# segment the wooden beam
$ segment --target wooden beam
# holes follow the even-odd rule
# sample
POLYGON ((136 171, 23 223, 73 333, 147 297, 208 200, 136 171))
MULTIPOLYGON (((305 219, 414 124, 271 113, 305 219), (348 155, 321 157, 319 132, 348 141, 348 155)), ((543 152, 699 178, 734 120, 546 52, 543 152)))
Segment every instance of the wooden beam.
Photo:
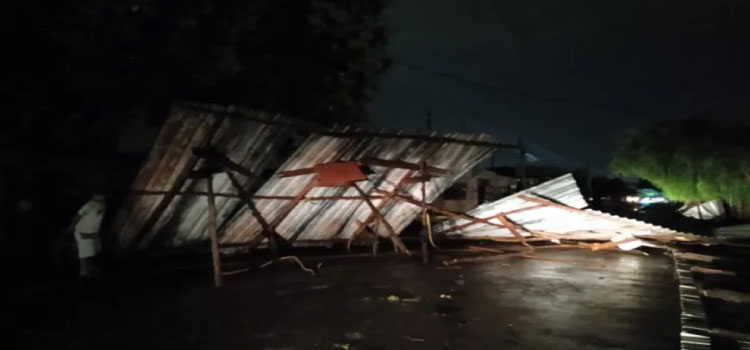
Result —
POLYGON ((277 174, 281 177, 289 177, 305 175, 313 174, 315 173, 314 168, 304 168, 300 169, 297 169, 282 171, 277 174))
MULTIPOLYGON (((411 197, 397 194, 394 194, 393 197, 421 207, 426 207, 433 211, 454 219, 458 219, 467 220, 479 223, 483 223, 489 225, 505 229, 508 228, 502 225, 494 223, 487 219, 478 218, 467 214, 461 213, 456 213, 427 204, 421 202, 411 197)), ((376 190, 376 192, 387 194, 387 192, 380 190, 376 190)))
MULTIPOLYGON (((296 196, 285 196, 263 195, 247 195, 243 196, 233 193, 214 193, 214 197, 222 197, 242 199, 273 200, 295 200, 296 196)), ((305 201, 328 200, 362 200, 365 198, 361 196, 345 196, 316 196, 306 197, 301 200, 305 201)), ((127 194, 132 196, 139 195, 163 195, 169 193, 167 191, 132 190, 127 194)), ((209 194, 204 191, 185 190, 174 194, 177 196, 193 195, 202 196, 206 196, 209 194)), ((370 200, 387 198, 384 196, 379 196, 367 196, 370 200)))
POLYGON ((729 302, 741 304, 750 303, 750 293, 739 292, 731 290, 719 289, 700 289, 700 294, 708 298, 717 299, 729 302))
POLYGON ((550 200, 524 195, 519 195, 521 196, 517 197, 530 202, 538 203, 544 206, 550 206, 572 211, 587 213, 585 210, 568 206, 563 204, 558 203, 550 200))
POLYGON ((497 142, 480 141, 470 140, 464 140, 456 138, 413 134, 401 134, 363 131, 341 132, 328 131, 319 133, 327 136, 344 137, 365 137, 380 138, 403 139, 419 140, 421 141, 441 143, 452 143, 476 146, 483 146, 495 148, 504 148, 515 149, 519 147, 517 145, 497 142))
MULTIPOLYGON (((422 207, 422 222, 421 243, 422 260, 423 264, 428 265, 430 258, 430 252, 428 242, 429 238, 431 241, 432 230, 427 207, 422 207)), ((424 161, 420 162, 421 192, 422 202, 426 204, 427 203, 426 192, 426 181, 430 180, 425 178, 425 173, 426 165, 424 161)), ((415 178, 409 178, 411 180, 415 178)))
MULTIPOLYGON (((199 158, 194 155, 189 157, 186 165, 178 175, 170 188, 148 217, 139 231, 131 241, 132 243, 131 248, 137 248, 145 237, 148 236, 162 215, 177 194, 182 188, 191 175, 193 170, 198 162, 199 158)), ((205 138, 200 142, 203 147, 211 143, 214 135, 224 120, 221 116, 215 123, 209 126, 205 138)))
MULTIPOLYGON (((298 195, 284 207, 282 211, 271 221, 269 225, 271 229, 275 232, 277 227, 291 212, 316 185, 318 183, 313 179, 308 183, 298 195)), ((299 232, 289 238, 289 241, 292 242, 296 239, 299 234, 299 232)))
POLYGON ((220 256, 218 251, 217 218, 217 213, 213 193, 213 179, 211 175, 206 178, 207 186, 207 192, 210 194, 207 196, 208 218, 208 223, 207 227, 210 235, 213 271, 214 277, 214 286, 218 288, 223 285, 220 256))
POLYGON ((226 168, 226 174, 230 181, 237 191, 241 199, 253 216, 260 224, 269 242, 269 249, 274 257, 278 257, 279 254, 277 238, 278 234, 273 230, 252 201, 253 200, 248 199, 248 196, 238 180, 230 170, 226 168))
MULTIPOLYGON (((413 172, 409 172, 400 179, 398 183, 395 184, 393 192, 387 192, 379 203, 377 207, 378 211, 382 209, 388 202, 392 197, 392 195, 406 185, 406 180, 410 177, 413 172)), ((349 237, 347 245, 347 250, 350 250, 351 245, 366 227, 375 220, 377 219, 375 212, 371 212, 370 216, 364 221, 360 221, 359 225, 353 234, 349 237)))
MULTIPOLYGON (((410 255, 409 251, 404 245, 393 228, 383 215, 378 209, 369 199, 365 199, 365 203, 369 206, 372 211, 379 219, 383 224, 389 233, 389 238, 392 240, 395 250, 399 250, 405 254, 410 255)), ((352 187, 354 187, 363 197, 367 197, 367 195, 356 183, 352 183, 352 187)))
MULTIPOLYGON (((545 204, 539 204, 528 207, 520 208, 505 212, 499 213, 506 215, 506 216, 530 210, 541 208, 548 206, 545 204)), ((453 231, 461 230, 476 224, 480 224, 477 222, 470 222, 465 224, 454 226, 443 232, 444 233, 455 232, 453 231)), ((484 218, 486 219, 490 219, 494 217, 484 218)))
POLYGON ((380 166, 390 168, 396 168, 412 170, 418 171, 424 171, 424 174, 449 175, 453 173, 449 170, 430 166, 424 166, 424 169, 422 170, 422 165, 416 163, 412 163, 399 160, 389 160, 372 157, 366 157, 357 161, 361 164, 371 166, 380 166))
POLYGON ((496 216, 501 223, 508 228, 515 237, 520 241, 522 245, 526 246, 533 250, 533 247, 527 243, 525 239, 521 234, 521 233, 517 231, 515 225, 508 220, 506 216, 504 214, 500 214, 496 216))
POLYGON ((240 173, 249 178, 257 178, 258 176, 248 169, 233 161, 213 147, 193 147, 193 153, 197 156, 207 160, 212 164, 240 173))
POLYGON ((495 148, 504 148, 515 149, 519 147, 514 144, 486 141, 467 140, 451 137, 443 137, 420 134, 390 133, 363 131, 332 131, 317 124, 298 121, 294 123, 273 120, 255 117, 250 115, 237 112, 231 112, 215 110, 199 104, 181 103, 178 105, 195 110, 208 112, 212 114, 220 114, 227 118, 246 120, 272 125, 276 125, 295 130, 320 134, 327 136, 347 138, 352 137, 359 138, 414 139, 428 142, 453 143, 477 146, 483 146, 495 148))

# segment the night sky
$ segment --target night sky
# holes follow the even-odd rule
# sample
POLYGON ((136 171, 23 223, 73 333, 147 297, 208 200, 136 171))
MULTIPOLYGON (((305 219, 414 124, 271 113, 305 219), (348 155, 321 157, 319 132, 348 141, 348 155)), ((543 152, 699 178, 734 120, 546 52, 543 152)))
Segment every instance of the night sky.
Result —
POLYGON ((614 135, 623 130, 673 118, 684 118, 707 111, 716 118, 746 118, 750 111, 749 86, 750 60, 749 1, 612 1, 594 0, 590 1, 394 0, 385 16, 390 32, 390 52, 396 63, 382 80, 370 109, 378 122, 392 128, 411 129, 423 128, 427 108, 431 111, 434 129, 439 131, 488 132, 503 141, 515 142, 521 136, 532 153, 544 162, 573 166, 589 165, 596 170, 605 170, 611 154, 614 135))

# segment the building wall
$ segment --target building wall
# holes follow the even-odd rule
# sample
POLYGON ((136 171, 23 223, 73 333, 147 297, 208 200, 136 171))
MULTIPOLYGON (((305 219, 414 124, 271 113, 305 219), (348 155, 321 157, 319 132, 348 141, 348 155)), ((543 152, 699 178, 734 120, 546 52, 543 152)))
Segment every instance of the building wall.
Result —
POLYGON ((438 207, 449 210, 459 212, 465 212, 477 207, 480 204, 493 201, 515 192, 518 181, 514 178, 503 176, 487 170, 480 170, 482 171, 470 174, 460 179, 437 200, 433 203, 438 207))

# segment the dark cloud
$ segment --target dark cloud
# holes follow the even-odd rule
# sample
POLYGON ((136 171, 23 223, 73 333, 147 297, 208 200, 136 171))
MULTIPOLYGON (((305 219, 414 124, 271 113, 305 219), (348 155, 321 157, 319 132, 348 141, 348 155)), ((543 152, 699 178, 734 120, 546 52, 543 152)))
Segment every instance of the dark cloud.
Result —
POLYGON ((671 118, 682 118, 708 110, 721 118, 744 118, 750 108, 747 101, 750 53, 746 20, 750 4, 744 1, 598 1, 394 0, 386 16, 391 35, 390 51, 393 57, 404 64, 396 64, 383 80, 370 108, 378 121, 391 127, 416 128, 423 126, 425 110, 430 108, 436 129, 464 131, 486 131, 511 142, 522 136, 530 144, 573 163, 587 163, 603 169, 609 159, 613 136, 623 129, 671 118))

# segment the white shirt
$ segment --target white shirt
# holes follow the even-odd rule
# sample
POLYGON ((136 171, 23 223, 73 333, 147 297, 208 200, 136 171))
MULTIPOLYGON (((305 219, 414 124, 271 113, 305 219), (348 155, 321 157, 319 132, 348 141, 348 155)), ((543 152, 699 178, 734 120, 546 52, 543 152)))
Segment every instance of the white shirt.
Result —
POLYGON ((89 258, 97 255, 101 248, 98 238, 82 238, 81 233, 92 234, 98 234, 100 229, 105 210, 105 206, 102 202, 92 199, 81 207, 77 213, 80 218, 76 224, 74 235, 77 242, 78 254, 79 258, 89 258))
POLYGON ((79 233, 98 233, 100 229, 102 220, 105 212, 105 205, 99 201, 92 199, 82 206, 77 213, 80 218, 75 227, 75 231, 79 233))

